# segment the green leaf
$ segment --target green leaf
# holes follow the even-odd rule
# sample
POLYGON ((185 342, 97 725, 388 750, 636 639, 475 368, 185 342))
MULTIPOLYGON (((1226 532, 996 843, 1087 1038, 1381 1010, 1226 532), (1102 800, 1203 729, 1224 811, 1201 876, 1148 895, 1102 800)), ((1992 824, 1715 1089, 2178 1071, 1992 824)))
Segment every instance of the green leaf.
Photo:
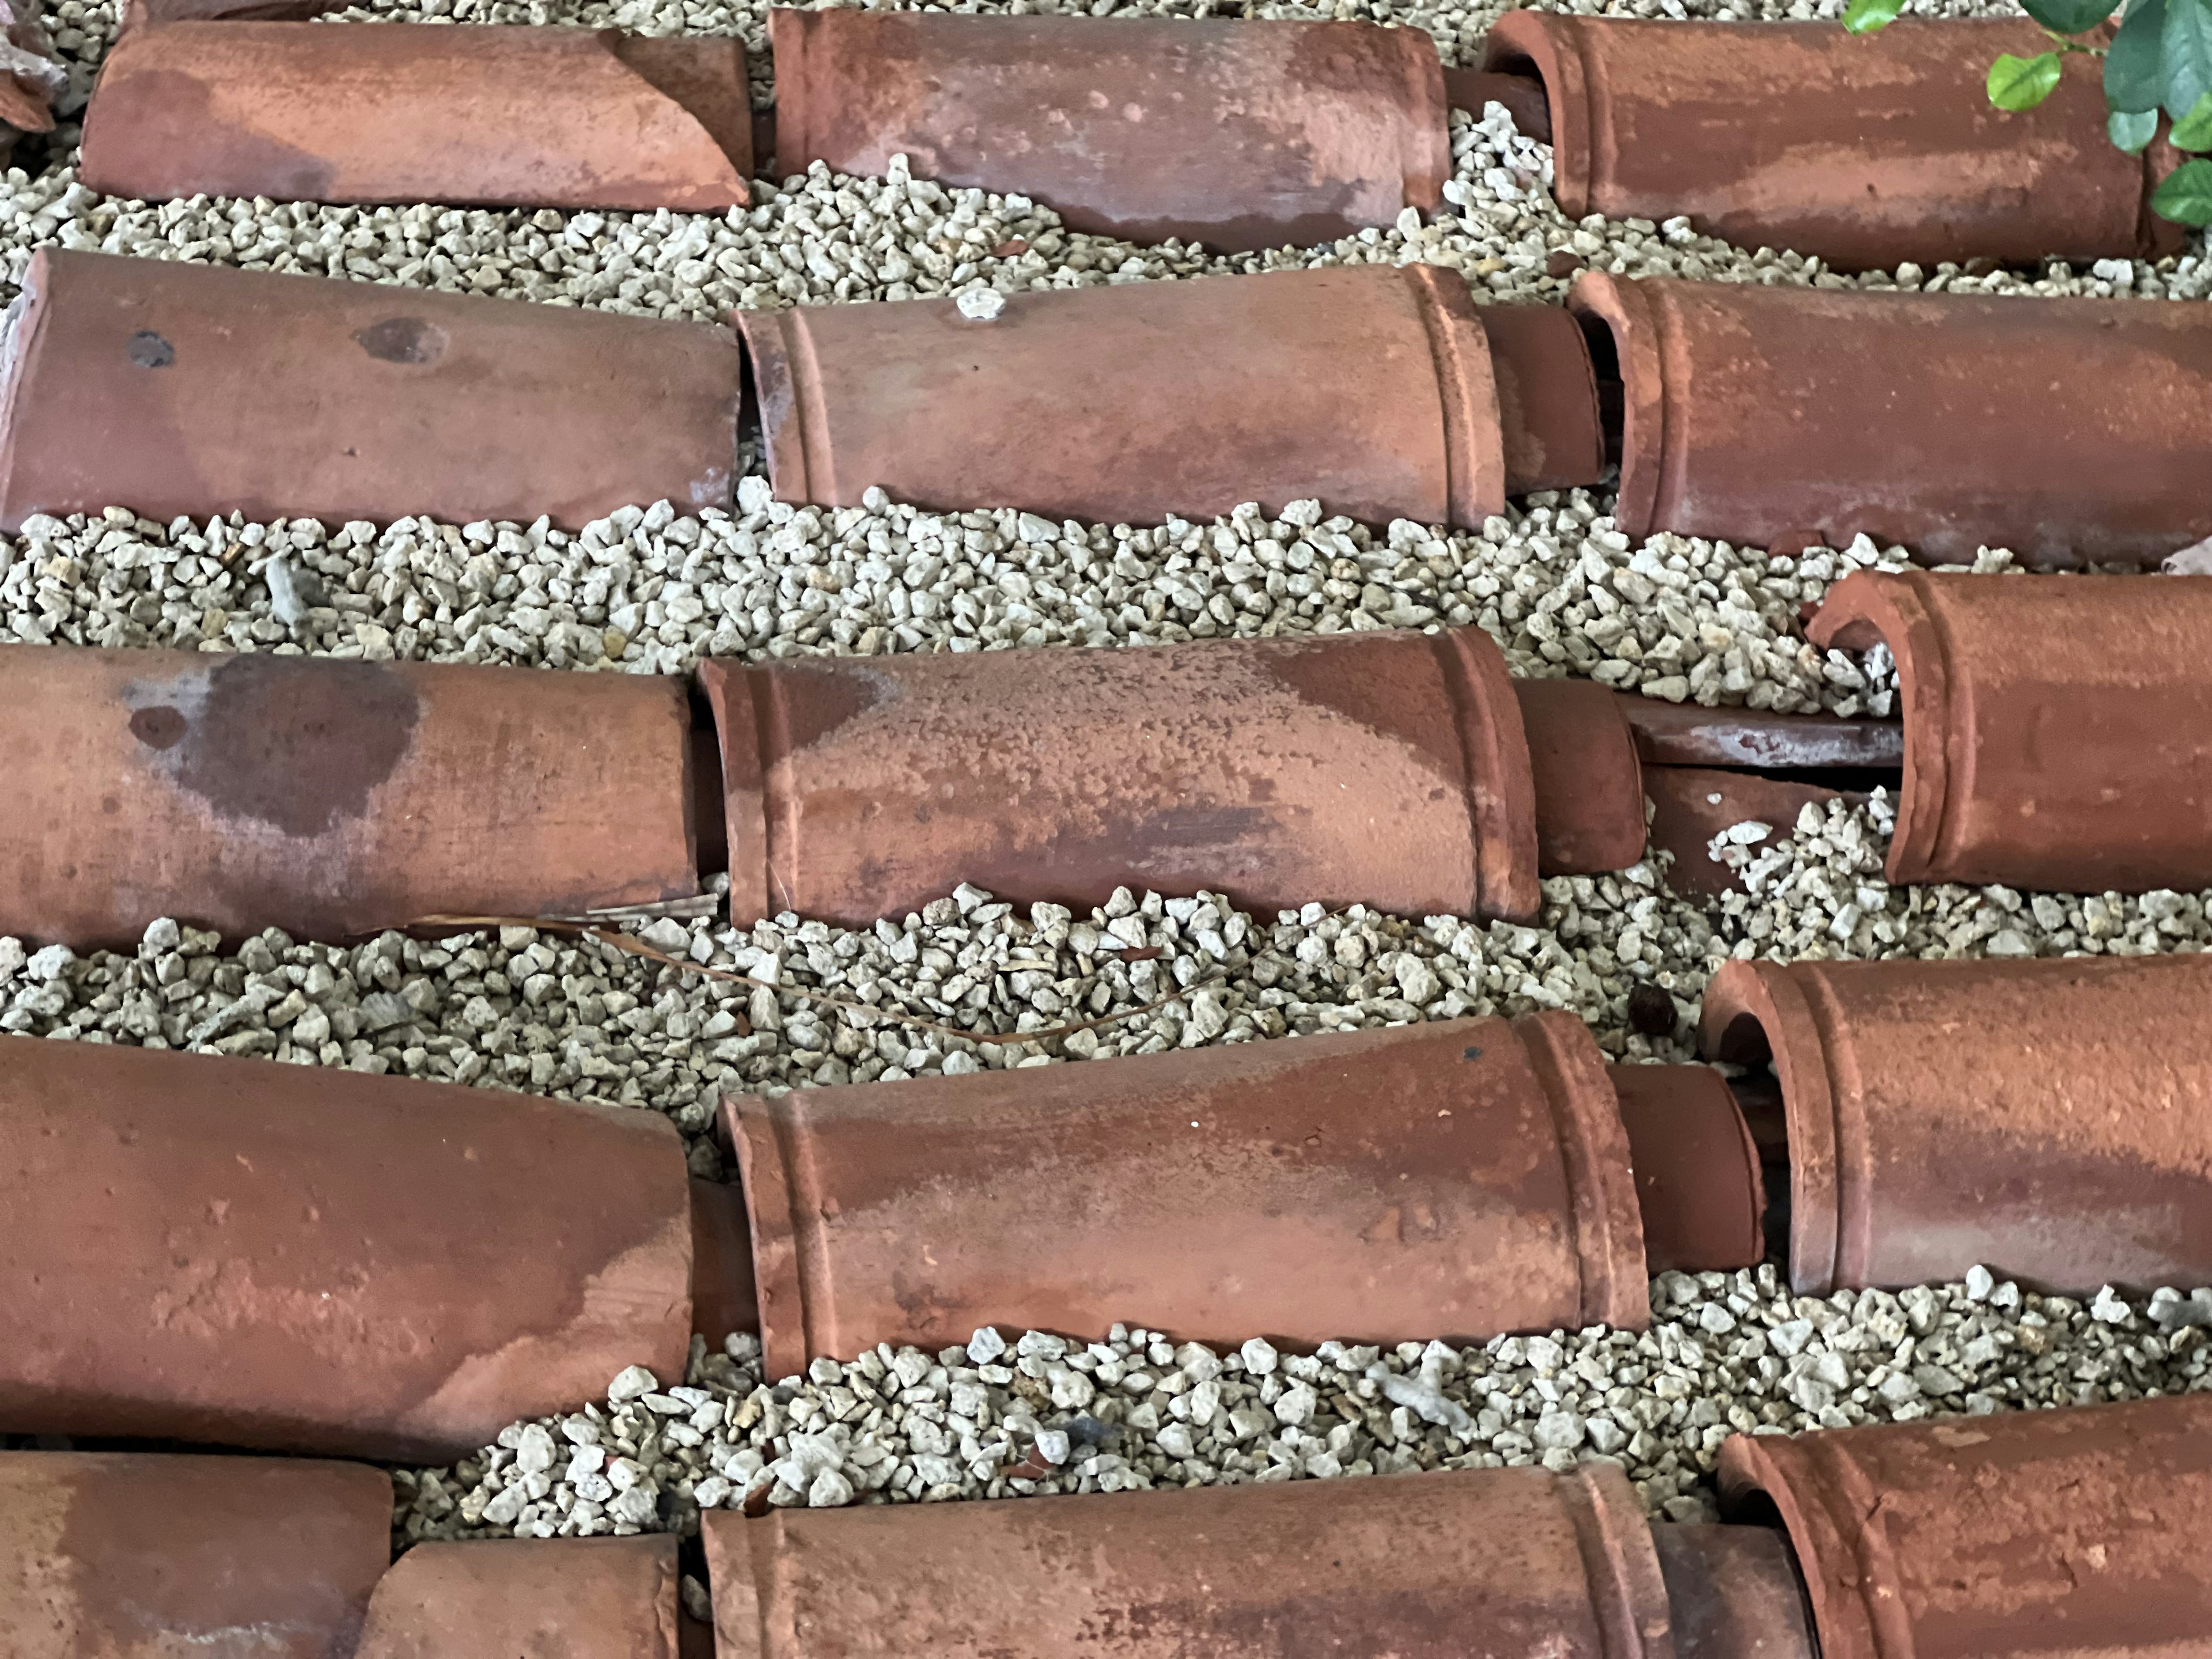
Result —
POLYGON ((2167 0, 2133 0, 2105 59, 2104 82, 2108 105, 2112 111, 2135 113, 2158 109, 2161 90, 2160 46, 2167 0))
POLYGON ((2192 159, 2162 180, 2152 197, 2151 206, 2160 216, 2182 224, 2201 227, 2212 223, 2212 161, 2192 159))
POLYGON ((2212 0, 2166 0, 2160 46, 2161 72, 2160 99, 2168 114, 2178 120, 2185 117, 2212 88, 2212 0))
POLYGON ((2112 110, 2108 116, 2108 136, 2115 147, 2130 155, 2138 154, 2146 148, 2155 133, 2160 114, 2155 109, 2136 112, 2112 110))
POLYGON ((1880 30, 1895 20, 1901 10, 1903 0, 1850 0, 1843 17, 1844 27, 1852 33, 1869 33, 1880 30))
POLYGON ((2169 142, 2178 149, 2192 152, 2212 151, 2212 92, 2200 98, 2186 116, 2175 122, 2169 135, 2169 142))
POLYGON ((2062 64, 2057 53, 2051 52, 2025 59, 2010 54, 2001 54, 1992 64, 1986 79, 1989 100, 1999 108, 2014 112, 2031 110, 2046 100, 2059 83, 2062 64))
POLYGON ((2115 9, 2114 0, 2021 0, 2025 10, 2037 21, 2057 33, 2069 35, 2087 33, 2105 21, 2115 9))

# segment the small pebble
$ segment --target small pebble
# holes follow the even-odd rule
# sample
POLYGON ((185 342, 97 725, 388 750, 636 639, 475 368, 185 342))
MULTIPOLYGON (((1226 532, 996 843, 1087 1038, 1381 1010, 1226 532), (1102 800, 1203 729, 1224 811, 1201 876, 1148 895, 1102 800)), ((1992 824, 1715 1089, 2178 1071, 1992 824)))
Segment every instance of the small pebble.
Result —
POLYGON ((970 320, 986 322, 995 319, 1004 310, 1005 297, 994 289, 979 287, 964 290, 958 295, 956 305, 960 315, 970 320))

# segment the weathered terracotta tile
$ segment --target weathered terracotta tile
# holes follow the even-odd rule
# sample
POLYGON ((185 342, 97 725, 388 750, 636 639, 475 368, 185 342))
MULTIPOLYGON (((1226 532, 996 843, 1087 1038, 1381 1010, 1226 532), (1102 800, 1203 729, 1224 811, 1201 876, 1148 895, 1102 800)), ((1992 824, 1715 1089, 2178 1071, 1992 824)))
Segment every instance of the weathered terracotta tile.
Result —
POLYGON ((124 504, 155 520, 241 513, 256 520, 301 517, 383 523, 418 513, 459 523, 484 519, 527 524, 543 514, 572 530, 621 506, 667 499, 682 510, 730 505, 743 373, 737 341, 720 327, 386 285, 46 248, 34 254, 9 326, 0 405, 0 527, 12 533, 33 514, 69 514, 124 504))
POLYGON ((1711 1067, 1692 1065, 1613 1064, 1607 1068, 1630 1148, 1649 1273, 1729 1271, 1756 1267, 1767 1254, 1764 1227, 1767 1201, 1758 1149, 1725 1080, 1711 1067))
POLYGON ((2106 105, 2095 66, 2072 69, 2041 106, 2021 113, 1993 108, 1983 84, 1987 66, 2002 52, 2033 58, 2049 50, 2051 40, 2028 19, 1904 19, 1875 34, 1855 37, 1831 21, 1784 22, 1745 29, 1731 22, 1659 21, 1511 11, 1493 24, 1486 38, 1484 69, 1535 77, 1548 101, 1556 200, 1568 218, 1690 218, 1698 230, 1746 248, 1790 249, 1848 270, 1981 258, 2037 266, 2044 258, 2157 257, 2179 251, 2186 233, 2149 212, 2148 194, 2174 158, 2124 155, 2106 139, 2106 105))
POLYGON ((167 201, 200 194, 353 204, 451 204, 711 212, 748 202, 752 123, 743 46, 735 38, 696 36, 652 39, 606 30, 507 26, 187 21, 130 28, 107 54, 87 114, 81 172, 88 188, 125 198, 167 201))
POLYGON ((1301 1481, 1001 1502, 775 1510, 758 1520, 721 1510, 702 1517, 721 1659, 810 1659, 819 1655, 1019 1654, 1025 1659, 1181 1659, 1200 1652, 1224 1659, 1276 1659, 1292 1652, 1389 1654, 1398 1659, 1465 1659, 1473 1642, 1487 1659, 1658 1659, 1674 1651, 1661 1568, 1637 1497, 1618 1465, 1596 1462, 1563 1476, 1540 1468, 1449 1471, 1401 1479, 1301 1481))
POLYGON ((1846 546, 1856 534, 1909 548, 1924 562, 1970 562, 1983 546, 2009 548, 2024 563, 2153 562, 2212 533, 2212 498, 2196 485, 2205 459, 2202 412, 2212 404, 2212 311, 2144 301, 1890 292, 1623 278, 1593 273, 1577 280, 1567 303, 1609 333, 1615 363, 1597 366, 1624 389, 1619 527, 1634 540, 1660 531, 1747 544, 1846 546))
POLYGON ((287 656, 0 645, 0 747, 25 808, 0 817, 0 916, 16 933, 74 946, 134 947, 149 922, 167 915, 237 936, 275 926, 296 937, 336 940, 440 915, 545 915, 686 896, 699 891, 687 779, 690 719, 684 684, 676 678, 287 656))
POLYGON ((743 924, 788 909, 858 927, 917 908, 967 879, 1012 901, 1103 904, 1117 886, 1224 892, 1244 909, 1362 902, 1395 914, 1531 917, 1539 905, 1534 795, 1519 708, 1496 644, 1471 627, 1431 635, 1395 631, 1304 640, 1209 641, 1150 648, 1032 650, 701 665, 722 744, 732 917, 743 924))
POLYGON ((2212 577, 2070 577, 2064 580, 1959 580, 1923 573, 1856 573, 1833 589, 1807 630, 1817 647, 1863 650, 1884 642, 1897 660, 1904 727, 1904 781, 1886 871, 1892 882, 2000 883, 2031 890, 2083 892, 2195 890, 2212 885, 2212 577))
POLYGON ((1070 228, 1151 244, 1175 238, 1230 252, 1324 243, 1394 222, 1405 207, 1436 211, 1451 161, 1443 75, 1426 32, 1356 21, 1281 21, 1178 17, 1090 17, 774 9, 768 18, 777 81, 777 168, 790 175, 820 160, 834 172, 880 176, 903 153, 918 179, 1028 197, 1057 211, 1070 228))
POLYGON ((1783 1535, 1764 1525, 1654 1522, 1651 1532, 1668 1599, 1675 1659, 1814 1659, 1810 1611, 1789 1543, 1783 1535))
POLYGON ((777 496, 793 502, 854 507, 872 485, 900 500, 946 510, 1012 505, 1054 519, 1137 523, 1224 514, 1249 500, 1273 510, 1317 495, 1327 511, 1378 523, 1399 517, 1478 527, 1506 501, 1506 465, 1490 353, 1464 278, 1449 269, 1418 264, 1346 266, 968 299, 895 302, 739 311, 777 496))
POLYGON ((1903 724, 1895 719, 1845 718, 1823 714, 1784 713, 1741 707, 1706 707, 1692 702, 1674 703, 1634 693, 1616 693, 1623 715, 1632 730, 1639 755, 1647 764, 1662 767, 1744 769, 1790 771, 1832 769, 1894 769, 1903 765, 1903 724))
POLYGON ((422 1543, 410 1549, 378 1583, 354 1659, 678 1659, 678 1539, 664 1535, 422 1543))
POLYGON ((743 1193, 736 1183, 694 1179, 690 1182, 692 1247, 691 1290, 693 1328, 717 1349, 731 1333, 758 1331, 759 1316, 748 1219, 743 1193))
POLYGON ((572 1409, 634 1363, 667 1382, 680 1376, 690 1335, 691 1231, 681 1139, 661 1115, 398 1078, 109 1045, 8 1038, 0 1091, 0 1281, 8 1284, 10 1340, 0 1348, 0 1431, 144 1437, 439 1461, 475 1451, 516 1419, 572 1409))
POLYGON ((1712 838, 1741 823, 1767 823, 1775 839, 1791 836, 1804 805, 1863 801, 1867 797, 1786 777, 1769 777, 1756 773, 1700 767, 1660 765, 1644 769, 1642 787, 1653 809, 1649 829, 1650 847, 1674 855, 1666 877, 1669 888, 1679 893, 1711 898, 1729 891, 1747 890, 1739 874, 1709 854, 1712 838))
POLYGON ((2212 1006, 2212 957, 2181 956, 1998 961, 1729 962, 1705 992, 1702 1042, 1709 1057, 1753 1065, 1771 1058, 1788 1113, 1792 1282, 1801 1294, 1954 1279, 1977 1264, 2032 1286, 2092 1296, 2103 1285, 2193 1285, 2212 1280, 2212 1057, 2204 1036, 2212 1006))
POLYGON ((2196 1394, 2135 1401, 1776 1436, 1733 1436, 1720 1449, 1723 1495, 1740 1508, 1759 1498, 1778 1508, 1803 1568, 1823 1659, 1874 1659, 1904 1652, 1934 1659, 1999 1654, 2042 1659, 2092 1652, 2118 1659, 2159 1659, 2203 1650, 2212 1626, 2212 1395, 2196 1394))
POLYGON ((1488 347, 1496 387, 1508 495, 1595 485, 1605 476, 1608 464, 1603 413, 1589 346, 1579 318, 1559 306, 1532 304, 1478 306, 1477 313, 1488 347))
POLYGON ((392 1492, 387 1475, 362 1465, 235 1456, 37 1451, 0 1453, 0 1650, 14 1659, 349 1659, 371 1594, 389 1560, 392 1492))
POLYGON ((724 1099, 750 1210, 768 1370, 777 1377, 884 1342, 939 1349, 994 1321, 1097 1339, 1116 1320, 1143 1319, 1183 1340, 1236 1340, 1255 1331, 1307 1347, 1331 1339, 1382 1342, 1646 1322, 1647 1275, 1627 1139, 1600 1051, 1579 1019, 1553 1012, 1516 1021, 1465 1020, 1115 1060, 724 1099))
POLYGON ((1645 854, 1646 832, 1642 769, 1632 732, 1613 694, 1586 678, 1516 678, 1511 683, 1521 712, 1532 769, 1540 871, 1545 876, 1601 873, 1626 869, 1645 854))

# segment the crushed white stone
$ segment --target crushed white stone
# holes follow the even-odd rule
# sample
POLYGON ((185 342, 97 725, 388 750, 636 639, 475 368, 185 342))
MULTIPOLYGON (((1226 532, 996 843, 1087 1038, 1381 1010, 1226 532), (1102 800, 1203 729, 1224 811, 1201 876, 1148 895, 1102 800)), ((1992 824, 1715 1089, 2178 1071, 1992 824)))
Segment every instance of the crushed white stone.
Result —
POLYGON ((1960 957, 2195 951, 2212 945, 2212 893, 2070 896, 1941 885, 1892 889, 1881 879, 1890 809, 1881 799, 1808 813, 1792 833, 1746 848, 1723 841, 1728 858, 1749 857, 1753 892, 1699 904, 1674 893, 1651 860, 1616 875, 1549 878, 1537 925, 1388 917, 1358 906, 1249 916, 1215 896, 1121 893, 1085 917, 1049 903, 1018 908, 969 884, 908 915, 851 930, 787 915, 741 933, 714 919, 654 921, 645 937, 673 957, 744 976, 734 983, 524 927, 420 942, 393 933, 355 947, 295 943, 272 930, 225 952, 216 935, 158 921, 134 955, 0 940, 0 1032, 246 1054, 647 1107, 669 1114, 690 1139, 695 1169, 720 1171, 708 1127, 721 1090, 767 1090, 1130 1054, 1470 1015, 1573 1010, 1613 1059, 1691 1059, 1697 1000, 1712 971, 1732 957, 1960 957), (1011 1044, 978 1044, 915 1022, 1000 1034, 1045 1031, 1155 1002, 1164 1006, 1097 1030, 1011 1044), (811 989, 884 1012, 843 1011, 804 996, 811 989), (1674 1018, 1651 1018, 1652 988, 1667 994, 1674 1018))
POLYGON ((1895 802, 1878 789, 1863 805, 1838 801, 1803 807, 1795 825, 1769 827, 1782 833, 1752 842, 1716 836, 1710 854, 1740 872, 1750 892, 1723 894, 1712 909, 1716 933, 1737 957, 1792 960, 1831 957, 2000 958, 2083 954, 2142 955, 2212 949, 2212 893, 2161 890, 2137 895, 2030 893, 1996 884, 1976 888, 1948 883, 1898 886, 1882 874, 1895 819, 1895 802))
POLYGON ((1783 710, 1887 714, 1894 691, 1886 653, 1819 653, 1804 640, 1797 613, 1851 570, 1901 568, 1905 556, 1868 542, 1787 556, 1667 534, 1633 546, 1605 514, 1610 496, 1586 491, 1538 495, 1473 534, 1400 520, 1381 533, 1298 501, 1272 520, 1248 506, 1219 520, 1133 528, 1055 522, 1010 510, 941 515, 890 502, 874 490, 857 509, 796 508, 769 500, 765 480, 744 479, 736 514, 626 508, 573 536, 546 526, 403 520, 380 533, 365 522, 329 532, 313 520, 154 524, 118 507, 94 519, 33 517, 17 538, 0 539, 0 641, 288 651, 343 657, 677 672, 707 656, 851 655, 1067 644, 1114 646, 1399 627, 1482 626, 1524 677, 1573 673, 1662 699, 1783 710))
POLYGON ((802 1377, 765 1378, 757 1338, 732 1334, 718 1352, 697 1337, 683 1383, 625 1382, 569 1416, 515 1425, 459 1465, 398 1472, 393 1541, 696 1531, 702 1510, 932 1501, 1264 1482, 1608 1459, 1624 1467, 1651 1513, 1675 1521, 1711 1518, 1715 1457, 1730 1433, 1771 1433, 2106 1401, 2212 1388, 2212 1289, 2159 1291, 2146 1304, 2106 1289, 2091 1304, 2028 1293, 1978 1268, 1965 1285, 1793 1297, 1771 1265, 1731 1275, 1666 1273, 1652 1283, 1653 1327, 1642 1334, 1596 1327, 1457 1347, 1436 1340, 1383 1349, 1328 1342, 1312 1354, 1281 1353, 1257 1337, 1224 1352, 1120 1323, 1091 1345, 1033 1331, 1012 1340, 994 1328, 936 1353, 883 1345, 847 1363, 817 1358, 802 1377))
POLYGON ((743 977, 715 980, 590 942, 519 927, 427 941, 391 933, 356 947, 295 943, 272 930, 224 952, 216 935, 161 920, 135 953, 76 953, 0 937, 0 1032, 241 1054, 650 1108, 669 1114, 690 1140, 695 1170, 718 1174, 721 1164, 708 1132, 719 1094, 1117 1055, 1474 1014, 1572 1006, 1598 1026, 1600 1046, 1616 1058, 1687 1057, 1672 1035, 1638 1036, 1627 1024, 1630 988, 1668 971, 1620 967, 1598 946, 1571 951, 1558 927, 1592 933, 1579 904, 1625 918, 1662 902, 1649 865, 1620 876, 1557 884, 1559 923, 1527 927, 1440 917, 1419 922, 1314 904, 1261 921, 1212 897, 1121 894, 1083 917, 1048 903, 1017 909, 973 886, 870 929, 844 929, 787 915, 742 933, 710 920, 655 921, 644 937, 672 955, 743 977), (914 1022, 994 1034, 1047 1031, 1159 1001, 1173 999, 1138 1018, 1029 1042, 981 1044, 914 1022), (810 989, 886 1011, 843 1010, 805 998, 810 989))

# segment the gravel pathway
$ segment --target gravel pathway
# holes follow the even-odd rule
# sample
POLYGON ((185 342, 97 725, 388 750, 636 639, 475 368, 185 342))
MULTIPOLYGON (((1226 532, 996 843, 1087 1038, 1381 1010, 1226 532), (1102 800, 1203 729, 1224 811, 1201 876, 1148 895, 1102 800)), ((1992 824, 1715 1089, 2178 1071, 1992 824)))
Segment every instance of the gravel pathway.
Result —
POLYGON ((1539 496, 1474 535, 1400 521, 1382 535, 1301 502, 1273 521, 1248 507, 1221 521, 1119 531, 1009 512, 933 514, 887 502, 836 512, 776 504, 757 477, 742 482, 738 514, 678 518, 666 505, 623 511, 573 537, 551 529, 402 520, 380 536, 370 525, 150 523, 116 508, 104 520, 33 518, 21 538, 0 541, 0 641, 308 651, 333 656, 679 672, 702 656, 769 657, 1054 645, 1143 645, 1203 638, 1479 623, 1500 642, 1517 675, 1580 674, 1669 700, 1848 714, 1889 712, 1893 670, 1842 652, 1816 653, 1802 638, 1797 611, 1854 568, 1900 568, 1903 556, 1872 545, 1786 557, 1665 534, 1634 548, 1603 514, 1609 495, 1539 496))
POLYGON ((0 941, 0 1031, 205 1049, 644 1106, 669 1113, 690 1138, 702 1173, 720 1169, 708 1131, 716 1094, 1121 1054, 1465 1015, 1571 1008, 1613 1058, 1690 1059, 1697 1000, 1718 963, 1732 957, 1964 957, 2196 951, 2212 944, 2212 893, 2075 896, 1942 885, 1892 888, 1880 878, 1889 811, 1880 799, 1867 807, 1816 812, 1748 850, 1760 892, 1705 907, 1673 893, 1649 861, 1619 875, 1552 878, 1536 926, 1389 917, 1358 907, 1251 917, 1212 897, 1124 894, 1085 917, 1042 903, 1021 910, 973 887, 864 931, 786 915, 740 933, 713 920, 655 921, 641 935, 665 955, 743 976, 715 979, 591 942, 519 927, 420 942, 393 933, 355 947, 293 943, 273 931, 226 951, 216 935, 158 921, 133 956, 0 941), (978 1045, 912 1022, 1015 1034, 1141 1008, 1179 990, 1188 994, 1127 1022, 1035 1043, 978 1045), (842 1011, 808 991, 885 1012, 842 1011))
POLYGON ((2132 1303, 2106 1290, 2091 1304, 2025 1293, 1977 1267, 1962 1285, 1793 1298, 1768 1265, 1736 1275, 1667 1273, 1653 1283, 1653 1328, 1642 1334, 1595 1328, 1455 1348, 1438 1341, 1385 1350, 1327 1343, 1311 1357, 1280 1353, 1258 1337, 1226 1353, 1116 1324, 1108 1341, 1081 1347, 1039 1332, 1011 1338, 991 1328, 936 1355, 883 1346, 848 1364, 817 1358, 805 1376, 764 1385, 756 1339, 735 1334, 715 1353, 698 1337, 682 1384, 632 1366, 613 1380, 605 1406, 511 1426, 473 1459, 399 1475, 394 1546, 450 1537, 580 1535, 696 1528, 699 1510, 991 1498, 1541 1463, 1558 1469, 1593 1455, 1622 1462, 1652 1513, 1678 1521, 1711 1517, 1715 1455, 1727 1436, 2087 1403, 2212 1387, 2212 1290, 2132 1303))

